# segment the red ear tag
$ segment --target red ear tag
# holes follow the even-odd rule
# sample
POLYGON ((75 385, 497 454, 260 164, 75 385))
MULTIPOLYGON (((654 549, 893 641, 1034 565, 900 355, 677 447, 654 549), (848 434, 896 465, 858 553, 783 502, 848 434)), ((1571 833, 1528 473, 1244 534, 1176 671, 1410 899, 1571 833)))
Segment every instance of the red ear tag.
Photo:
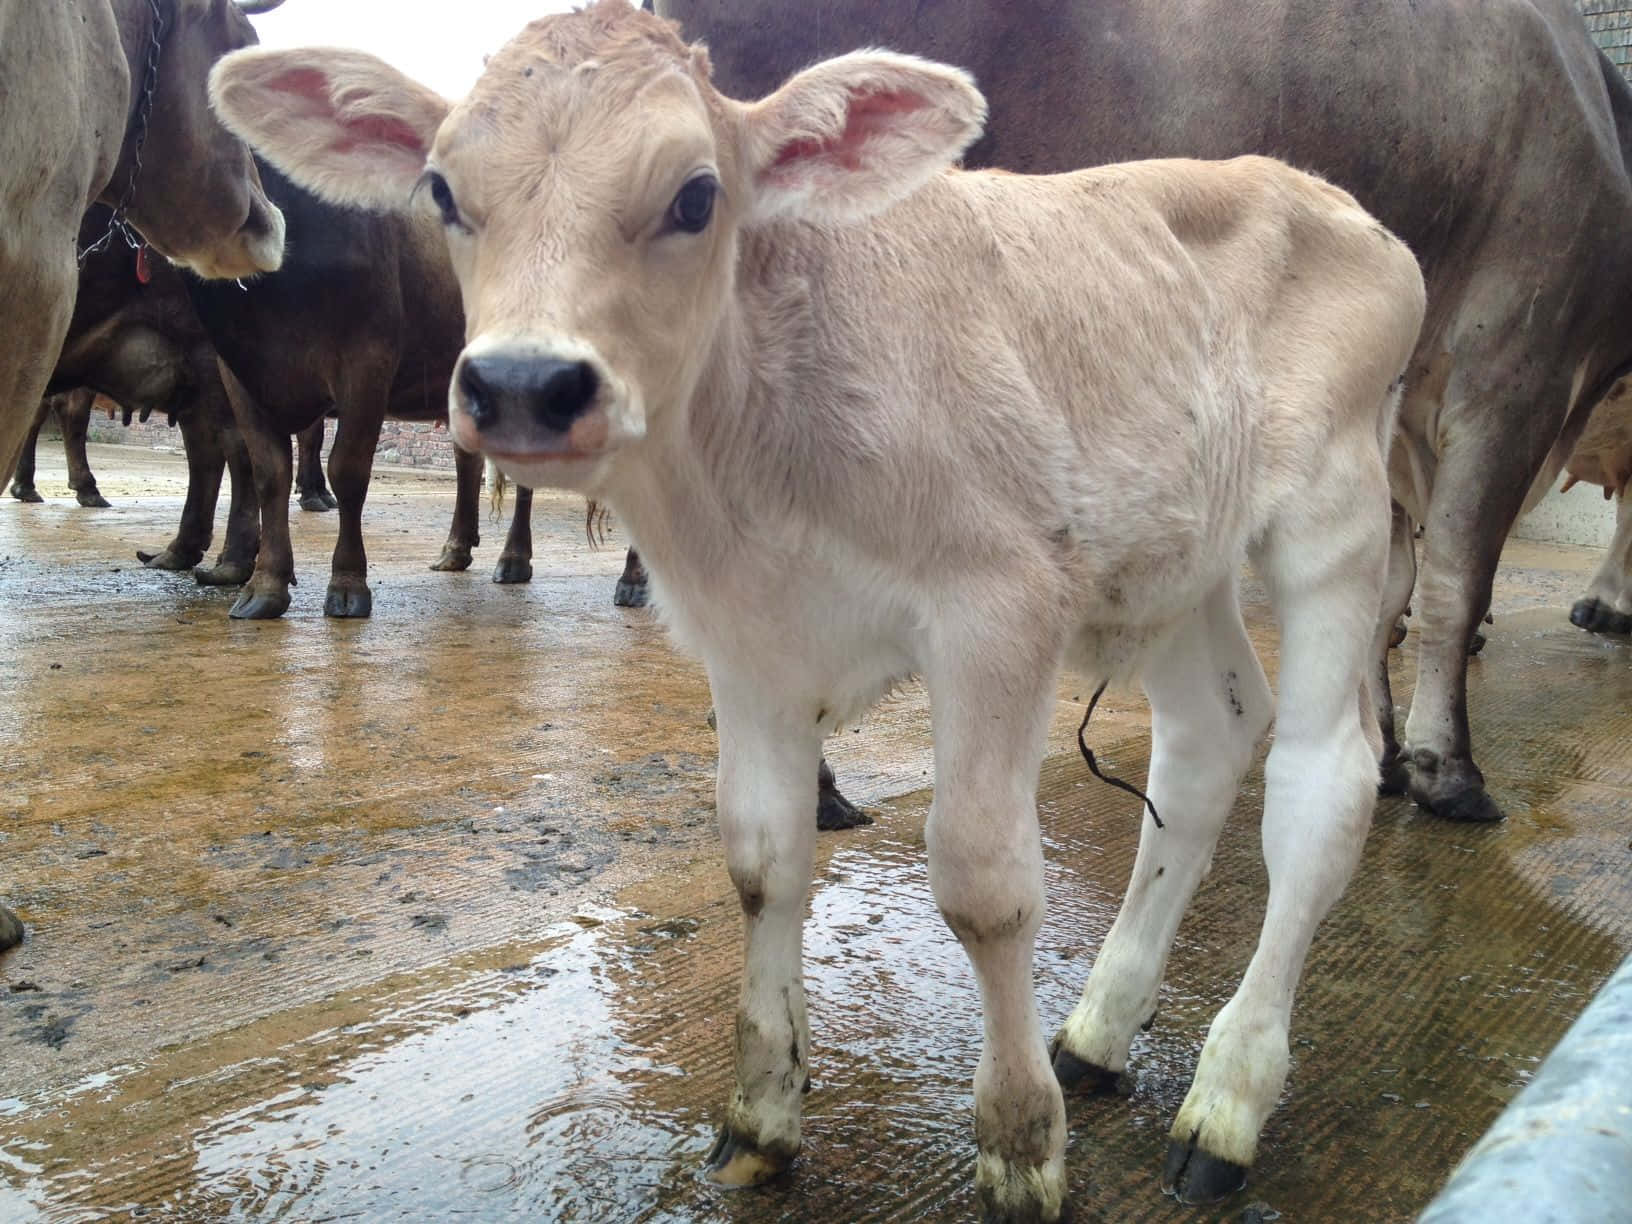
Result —
POLYGON ((136 255, 136 275, 138 282, 145 285, 151 281, 151 269, 148 259, 148 249, 145 244, 137 248, 136 255))

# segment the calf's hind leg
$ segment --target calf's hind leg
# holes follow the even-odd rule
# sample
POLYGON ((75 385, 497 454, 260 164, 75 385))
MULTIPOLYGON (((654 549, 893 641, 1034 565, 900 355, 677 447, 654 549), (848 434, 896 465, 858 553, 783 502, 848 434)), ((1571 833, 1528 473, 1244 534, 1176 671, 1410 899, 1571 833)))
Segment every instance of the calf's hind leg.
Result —
POLYGON ((88 462, 87 447, 88 429, 95 393, 91 388, 77 388, 58 400, 58 414, 62 429, 70 485, 75 491, 77 500, 81 506, 93 508, 107 508, 111 505, 100 492, 88 462))
POLYGON ((1080 1000, 1055 1039, 1054 1071, 1064 1086, 1112 1090, 1126 1066, 1133 1034, 1153 1017, 1169 951, 1183 915, 1212 858, 1214 846, 1254 752, 1273 715, 1273 697, 1242 622, 1234 579, 1220 585, 1154 655, 1142 678, 1152 711, 1152 748, 1148 793, 1165 827, 1143 817, 1139 848, 1123 905, 1096 960, 1080 1000))
POLYGON ((1316 928, 1344 889, 1359 858, 1375 803, 1381 743, 1366 675, 1381 605, 1388 540, 1388 500, 1379 458, 1349 464, 1335 463, 1296 500, 1298 517, 1274 523, 1255 556, 1281 626, 1280 696, 1274 744, 1266 762, 1262 844, 1269 875, 1269 899, 1259 942, 1240 987, 1211 1024, 1193 1083, 1172 1127, 1163 1185, 1185 1203, 1205 1202, 1239 1188, 1255 1155, 1258 1134, 1282 1091, 1289 1067, 1289 1027, 1294 991, 1316 928))
POLYGON ((25 503, 41 503, 44 499, 35 486, 36 454, 38 436, 53 406, 60 397, 53 396, 42 400, 39 404, 33 423, 25 438, 13 473, 10 494, 14 498, 25 503))

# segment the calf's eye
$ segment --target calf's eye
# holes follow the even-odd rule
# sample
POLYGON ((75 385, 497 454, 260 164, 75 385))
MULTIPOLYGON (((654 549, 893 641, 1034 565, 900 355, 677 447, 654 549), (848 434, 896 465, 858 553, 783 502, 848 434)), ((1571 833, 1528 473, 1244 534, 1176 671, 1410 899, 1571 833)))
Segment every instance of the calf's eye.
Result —
POLYGON ((448 226, 460 226, 464 225, 449 185, 441 174, 431 170, 426 176, 432 198, 439 210, 444 224, 448 226))
POLYGON ((694 234, 702 231, 710 220, 719 184, 712 175, 702 174, 691 179, 682 186, 670 206, 668 216, 669 224, 672 229, 694 234))

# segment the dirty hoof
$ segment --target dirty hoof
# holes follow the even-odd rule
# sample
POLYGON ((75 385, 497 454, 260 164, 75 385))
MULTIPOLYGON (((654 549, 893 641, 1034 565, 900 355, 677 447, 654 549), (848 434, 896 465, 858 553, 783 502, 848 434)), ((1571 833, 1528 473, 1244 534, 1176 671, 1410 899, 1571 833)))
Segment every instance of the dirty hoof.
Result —
MULTIPOLYGON (((620 607, 637 608, 647 606, 649 599, 647 584, 643 581, 637 582, 620 578, 614 592, 614 605, 620 607)), ((841 825, 839 826, 819 826, 824 828, 829 827, 851 827, 841 825)))
POLYGON ((706 1180, 718 1185, 730 1187, 745 1187, 763 1184, 784 1171, 792 1161, 792 1155, 781 1157, 762 1150, 745 1138, 735 1134, 727 1128, 723 1130, 704 1164, 702 1174, 706 1180))
POLYGON ((10 491, 12 497, 21 502, 28 503, 40 503, 44 500, 35 487, 31 485, 25 486, 13 484, 10 491))
POLYGON ((1064 1048, 1057 1037, 1052 1048, 1052 1067, 1056 1079, 1064 1091, 1084 1095, 1105 1095, 1132 1096, 1131 1079, 1124 1074, 1116 1072, 1081 1059, 1064 1048))
POLYGON ((76 495, 78 503, 81 507, 94 508, 111 508, 111 503, 94 487, 87 490, 79 491, 76 495))
POLYGON ((173 546, 168 546, 156 554, 138 550, 137 558, 144 566, 151 569, 176 572, 190 569, 202 560, 203 550, 188 552, 177 551, 173 546))
POLYGON ((1582 629, 1595 633, 1626 635, 1632 632, 1632 615, 1617 612, 1614 608, 1595 599, 1588 598, 1576 602, 1570 613, 1571 622, 1582 629))
POLYGON ((445 544, 440 555, 436 561, 430 564, 429 569, 436 572, 462 572, 468 569, 472 563, 473 558, 471 549, 445 544))
POLYGON ((871 825, 874 819, 864 811, 853 804, 836 789, 824 790, 819 795, 817 814, 817 828, 821 831, 837 831, 871 825))
POLYGON ((213 568, 194 568, 193 575, 196 583, 203 586, 238 586, 248 582, 253 572, 253 562, 219 561, 213 568))
POLYGON ((19 918, 7 907, 0 905, 0 953, 20 944, 24 937, 24 927, 19 918))
POLYGON ((529 582, 532 576, 532 566, 529 558, 501 555, 493 571, 492 582, 496 584, 521 584, 529 582))
POLYGON ((1203 1205, 1216 1202, 1243 1188, 1247 1179, 1247 1167, 1203 1152, 1192 1143, 1171 1139, 1167 1153, 1162 1180, 1163 1191, 1186 1205, 1203 1205))
POLYGON ((1399 647, 1406 637, 1408 632, 1404 618, 1398 619, 1390 632, 1388 643, 1388 648, 1393 649, 1399 647))
POLYGON ((1447 799, 1426 804, 1418 800, 1419 805, 1424 807, 1438 818, 1461 823, 1494 823, 1504 819, 1504 814, 1482 787, 1475 787, 1447 799))
POLYGON ((1479 655, 1487 643, 1487 637, 1482 631, 1476 631, 1471 637, 1468 649, 1468 655, 1471 657, 1479 655))
POLYGON ((371 615, 372 599, 370 589, 364 584, 339 584, 331 583, 326 594, 324 609, 325 616, 336 618, 366 618, 371 615))
POLYGON ((1386 751, 1379 768, 1378 794, 1386 796, 1404 795, 1408 792, 1410 776, 1408 767, 1402 755, 1396 750, 1386 751))
POLYGON ((314 492, 301 495, 299 499, 299 506, 303 511, 320 513, 335 509, 338 503, 331 494, 314 492))
POLYGON ((280 591, 260 592, 247 585, 230 610, 228 615, 234 619, 275 619, 281 617, 289 607, 290 597, 286 590, 280 591))

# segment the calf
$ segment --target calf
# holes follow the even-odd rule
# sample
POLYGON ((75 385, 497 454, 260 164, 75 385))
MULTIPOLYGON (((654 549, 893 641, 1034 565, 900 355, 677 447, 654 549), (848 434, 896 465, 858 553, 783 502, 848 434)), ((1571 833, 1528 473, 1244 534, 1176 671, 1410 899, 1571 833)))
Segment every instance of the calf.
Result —
POLYGON ((1390 541, 1386 452, 1400 380, 1424 314, 1423 283, 1411 253, 1339 189, 1265 158, 1127 164, 1049 178, 943 171, 980 131, 985 103, 961 71, 904 56, 864 52, 817 64, 752 106, 726 99, 711 86, 707 56, 658 17, 608 1, 536 22, 491 59, 470 98, 455 107, 371 57, 334 50, 245 52, 216 70, 212 94, 226 122, 291 174, 339 203, 404 210, 416 182, 439 210, 465 301, 467 340, 450 385, 450 429, 522 484, 576 489, 610 504, 637 544, 670 629, 704 661, 718 711, 718 819, 746 924, 746 962, 736 1027, 736 1084, 709 1170, 723 1184, 758 1183, 796 1154, 810 1049, 799 958, 814 845, 808 813, 822 736, 912 672, 928 684, 936 789, 926 835, 935 901, 972 961, 985 1009, 984 1047, 974 1081, 978 1193, 991 1216, 1053 1221, 1064 1210, 1065 1113, 1032 993, 1033 943, 1045 901, 1035 791, 1060 668, 1069 661, 1095 678, 1140 675, 1154 711, 1150 798, 1166 827, 1145 826, 1126 904, 1057 1043, 1056 1068, 1116 1065, 1153 1007, 1168 947, 1271 713, 1273 698, 1240 618, 1238 566, 1255 560, 1282 626, 1280 720, 1267 766, 1263 837, 1271 888, 1261 941, 1238 991, 1216 1019, 1172 1131, 1167 1180, 1186 1199, 1237 1186, 1286 1077, 1291 1000, 1311 938, 1356 864, 1374 802, 1380 741, 1367 686, 1390 541))
POLYGON ((1602 564, 1584 594, 1574 605, 1569 616, 1574 624, 1593 633, 1632 634, 1632 504, 1627 491, 1632 482, 1632 387, 1624 380, 1596 409, 1566 465, 1566 489, 1580 481, 1601 485, 1606 498, 1615 498, 1617 505, 1617 527, 1602 564))

